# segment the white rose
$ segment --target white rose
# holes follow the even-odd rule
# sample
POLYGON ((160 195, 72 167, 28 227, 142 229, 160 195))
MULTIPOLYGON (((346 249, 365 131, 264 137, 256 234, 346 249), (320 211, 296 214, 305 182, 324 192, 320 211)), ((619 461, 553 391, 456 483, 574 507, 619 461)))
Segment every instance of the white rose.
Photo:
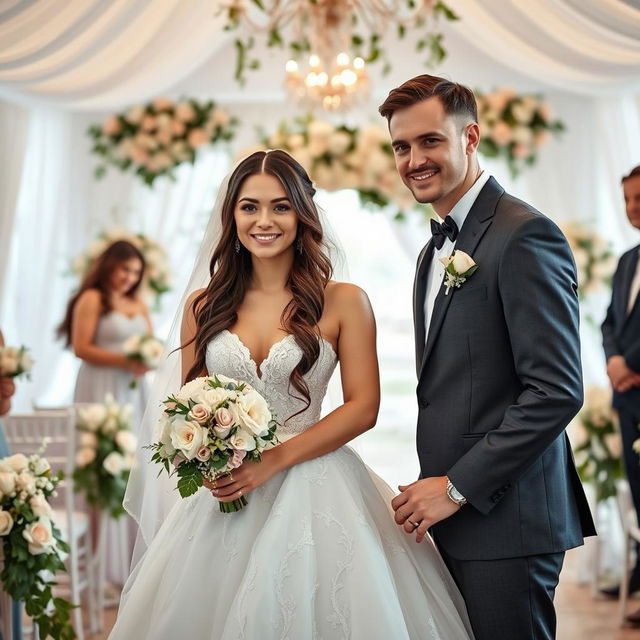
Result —
POLYGON ((16 480, 16 476, 15 472, 11 471, 0 471, 0 493, 3 495, 11 495, 15 490, 16 480))
POLYGON ((613 458, 620 459, 622 455, 622 441, 618 433, 612 433, 606 435, 604 439, 607 448, 609 452, 613 458))
POLYGON ((255 449, 256 445, 255 439, 244 431, 239 429, 229 440, 229 444, 235 449, 245 451, 251 451, 255 449))
POLYGON ((36 517, 51 517, 53 511, 50 505, 46 499, 42 494, 36 494, 30 499, 29 503, 32 511, 36 517))
POLYGON ((204 405, 210 409, 216 408, 221 403, 231 398, 235 398, 237 394, 233 391, 222 388, 210 388, 202 394, 201 398, 204 405))
POLYGON ((26 526, 23 532, 23 536, 28 543, 28 550, 33 555, 38 555, 46 552, 54 545, 54 539, 49 518, 41 518, 36 521, 26 526))
POLYGON ((118 427, 118 423, 117 416, 109 416, 102 425, 101 429, 102 433, 106 435, 110 435, 114 434, 118 427))
POLYGON ((131 124, 135 125, 139 124, 143 117, 145 113, 145 107, 142 105, 136 105, 129 110, 125 116, 125 119, 131 124))
POLYGON ((95 448, 98 444, 98 440, 96 434, 92 432, 81 432, 79 439, 79 447, 91 447, 95 448))
POLYGON ((123 345, 123 349, 126 354, 135 354, 138 352, 142 338, 142 336, 138 335, 133 335, 126 340, 123 345))
POLYGON ((163 345, 159 341, 154 338, 149 339, 144 341, 140 349, 140 352, 147 366, 154 368, 158 365, 164 349, 163 345))
POLYGON ((92 405, 78 408, 78 417, 81 425, 91 431, 97 431, 101 424, 107 417, 107 410, 105 406, 101 404, 90 404, 92 405))
POLYGON ((196 113, 193 107, 190 103, 179 103, 175 109, 175 115, 178 120, 184 122, 189 122, 195 118, 196 113))
POLYGON ((199 393, 209 388, 206 377, 198 377, 191 381, 184 384, 176 396, 178 400, 185 402, 191 398, 197 393, 199 393))
POLYGON ((223 127, 229 124, 230 118, 228 114, 224 111, 220 109, 215 109, 211 116, 211 121, 214 125, 223 127))
POLYGON ((12 516, 8 511, 0 510, 0 536, 5 536, 9 534, 13 526, 14 521, 12 516))
POLYGON ((118 430, 115 435, 115 441, 117 445, 123 452, 127 454, 131 454, 135 452, 137 447, 137 439, 135 435, 131 432, 127 430, 118 430))
POLYGON ((292 134, 287 138, 286 145, 290 149, 294 150, 304 146, 305 142, 304 137, 300 134, 292 134))
POLYGON ((475 262, 468 254, 460 250, 456 250, 451 257, 445 257, 440 259, 445 268, 451 263, 457 274, 463 274, 477 264, 475 262))
POLYGON ((19 354, 18 350, 10 347, 8 347, 0 351, 0 370, 3 374, 8 375, 14 374, 17 372, 19 364, 19 354))
POLYGON ((126 466, 124 457, 119 453, 114 451, 107 455, 103 462, 103 467, 107 472, 113 476, 118 476, 124 471, 126 466))
POLYGON ((28 458, 24 455, 19 453, 8 457, 6 461, 14 472, 19 473, 28 468, 29 462, 28 458))
POLYGON ((26 350, 22 350, 20 356, 20 360, 19 364, 21 369, 25 372, 31 372, 34 362, 29 354, 26 350))
POLYGON ((347 132, 343 131, 337 131, 332 133, 329 139, 329 148, 332 153, 338 155, 342 155, 347 149, 351 143, 351 136, 347 132))
POLYGON ((188 460, 192 460, 201 446, 206 444, 207 436, 207 431, 198 424, 182 419, 173 421, 171 435, 171 444, 184 455, 188 460))
POLYGON ((189 413, 189 418, 194 421, 202 424, 206 423, 209 418, 211 414, 210 408, 203 404, 195 404, 191 409, 189 413))
POLYGON ((268 425, 272 418, 269 408, 264 398, 255 390, 241 396, 236 407, 238 417, 242 425, 248 429, 248 431, 257 436, 264 434, 268 429, 268 425))
POLYGON ((23 471, 16 476, 16 486, 18 490, 27 492, 29 494, 34 494, 36 490, 36 482, 35 478, 32 474, 27 471, 23 471))
POLYGON ((517 144, 521 144, 526 146, 530 146, 533 141, 533 134, 531 129, 526 127, 518 126, 513 129, 512 134, 512 140, 517 144))
POLYGON ((96 457, 96 451, 94 448, 84 447, 78 450, 76 454, 75 460, 77 467, 84 467, 88 465, 94 461, 96 457))
POLYGON ((51 469, 51 467, 47 459, 39 456, 33 456, 31 459, 32 464, 35 475, 40 476, 44 474, 51 469))

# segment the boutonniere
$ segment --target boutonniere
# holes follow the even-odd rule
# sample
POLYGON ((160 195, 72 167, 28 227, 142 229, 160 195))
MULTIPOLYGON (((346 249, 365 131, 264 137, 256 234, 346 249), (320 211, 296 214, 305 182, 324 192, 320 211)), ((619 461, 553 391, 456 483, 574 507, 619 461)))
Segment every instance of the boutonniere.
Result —
POLYGON ((463 283, 477 270, 478 266, 472 258, 466 253, 456 249, 449 257, 440 258, 441 263, 445 266, 445 281, 444 283, 446 288, 445 295, 448 295, 450 288, 460 288, 463 283))

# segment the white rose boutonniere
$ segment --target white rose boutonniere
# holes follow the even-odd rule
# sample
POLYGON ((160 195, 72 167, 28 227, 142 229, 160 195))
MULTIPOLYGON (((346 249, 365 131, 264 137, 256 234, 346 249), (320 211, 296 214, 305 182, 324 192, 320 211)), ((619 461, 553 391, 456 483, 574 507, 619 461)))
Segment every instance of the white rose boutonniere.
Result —
POLYGON ((466 253, 456 249, 449 257, 439 258, 445 268, 445 279, 444 283, 446 288, 445 295, 448 295, 451 288, 460 288, 463 283, 477 270, 478 266, 472 258, 466 253))

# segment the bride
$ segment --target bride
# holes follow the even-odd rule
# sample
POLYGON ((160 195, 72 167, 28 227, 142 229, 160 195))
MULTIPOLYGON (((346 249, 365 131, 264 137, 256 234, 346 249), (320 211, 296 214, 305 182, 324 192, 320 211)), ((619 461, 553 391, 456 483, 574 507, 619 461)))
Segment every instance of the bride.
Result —
MULTIPOLYGON (((156 517, 158 531, 126 584, 111 640, 187 638, 201 640, 410 639, 459 640, 472 637, 464 602, 429 537, 420 545, 395 525, 390 505, 393 493, 345 444, 374 425, 380 401, 374 318, 366 294, 356 286, 331 280, 332 271, 311 181, 303 168, 287 153, 279 150, 255 153, 237 164, 220 199, 217 240, 209 266, 210 283, 188 296, 181 326, 182 383, 198 376, 221 374, 248 382, 264 396, 281 423, 278 446, 265 452, 261 463, 248 462, 190 498, 178 501, 165 518, 156 517), (344 403, 321 420, 320 410, 330 377, 339 361, 344 403), (246 495, 249 505, 237 513, 222 514, 216 501, 232 501, 246 495)), ((146 509, 140 506, 157 485, 147 485, 142 494, 138 488, 138 518, 146 509)))

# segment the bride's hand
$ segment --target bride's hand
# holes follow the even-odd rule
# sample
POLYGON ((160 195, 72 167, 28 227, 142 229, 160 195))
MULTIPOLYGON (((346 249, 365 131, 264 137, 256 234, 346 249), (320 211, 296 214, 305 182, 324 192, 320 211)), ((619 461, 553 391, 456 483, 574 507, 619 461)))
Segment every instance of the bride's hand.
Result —
POLYGON ((279 469, 277 462, 276 449, 270 449, 263 452, 261 462, 257 463, 248 460, 230 473, 219 477, 215 483, 215 488, 211 488, 211 492, 220 502, 230 502, 238 499, 242 496, 246 496, 253 490, 267 482, 279 469))

